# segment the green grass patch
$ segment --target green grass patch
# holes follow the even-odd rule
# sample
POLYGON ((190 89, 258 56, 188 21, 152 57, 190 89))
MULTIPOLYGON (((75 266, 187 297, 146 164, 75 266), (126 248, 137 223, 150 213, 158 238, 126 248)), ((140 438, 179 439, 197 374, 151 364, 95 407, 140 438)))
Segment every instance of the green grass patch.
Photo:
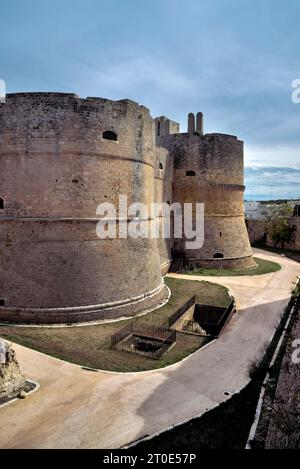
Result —
POLYGON ((236 270, 234 269, 199 268, 185 271, 183 272, 188 275, 213 276, 246 276, 261 275, 278 271, 282 268, 278 263, 259 258, 253 258, 257 265, 257 267, 253 268, 248 268, 236 270))
POLYGON ((140 371, 164 367, 174 363, 184 358, 207 343, 210 339, 202 337, 178 333, 176 345, 169 350, 161 359, 155 360, 139 355, 124 352, 111 349, 110 344, 111 335, 117 331, 127 323, 133 321, 156 325, 167 326, 168 318, 192 296, 196 294, 196 301, 200 303, 206 303, 223 306, 229 306, 230 298, 228 291, 225 287, 207 282, 166 278, 165 281, 172 293, 170 300, 166 305, 152 312, 138 318, 111 323, 79 327, 45 328, 20 327, 0 326, 0 336, 6 339, 64 360, 86 367, 115 371, 140 371))

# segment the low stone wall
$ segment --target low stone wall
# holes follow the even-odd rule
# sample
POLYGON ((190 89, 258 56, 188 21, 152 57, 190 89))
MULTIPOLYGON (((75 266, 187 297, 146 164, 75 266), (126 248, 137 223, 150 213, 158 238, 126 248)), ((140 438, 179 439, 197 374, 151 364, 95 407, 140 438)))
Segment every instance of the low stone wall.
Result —
POLYGON ((73 324, 81 322, 89 322, 107 319, 113 319, 123 317, 131 317, 148 309, 152 309, 164 303, 169 297, 169 293, 164 283, 161 283, 155 290, 139 297, 135 298, 131 297, 122 302, 118 302, 74 308, 53 308, 45 309, 0 307, 0 322, 10 324, 73 324))
MULTIPOLYGON (((282 247, 275 244, 267 233, 268 222, 264 220, 246 219, 246 225, 248 230, 249 238, 252 245, 259 242, 264 242, 267 246, 272 247, 282 247)), ((289 226, 295 229, 293 238, 291 242, 285 243, 284 247, 285 249, 299 251, 300 249, 300 217, 291 217, 287 219, 289 226)))
POLYGON ((24 388, 25 384, 25 378, 22 374, 19 367, 18 363, 16 359, 15 351, 4 341, 0 339, 0 400, 9 396, 14 397, 24 388))
POLYGON ((259 242, 264 242, 266 239, 266 229, 267 223, 265 220, 247 219, 246 224, 250 241, 251 245, 259 242))

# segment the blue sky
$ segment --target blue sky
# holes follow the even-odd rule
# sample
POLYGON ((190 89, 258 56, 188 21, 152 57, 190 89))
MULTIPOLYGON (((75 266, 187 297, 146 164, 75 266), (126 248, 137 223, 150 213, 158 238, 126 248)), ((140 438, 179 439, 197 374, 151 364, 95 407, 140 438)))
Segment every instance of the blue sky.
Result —
POLYGON ((1 26, 0 35, 0 79, 5 79, 8 92, 27 91, 53 91, 74 92, 82 96, 100 96, 112 99, 131 98, 149 107, 153 116, 165 115, 181 123, 181 129, 185 132, 187 112, 203 111, 205 115, 205 131, 236 134, 245 141, 245 154, 247 198, 264 197, 300 197, 300 104, 294 104, 291 99, 291 82, 300 77, 300 34, 299 30, 300 0, 290 0, 284 4, 276 0, 109 0, 1 0, 0 7, 1 26))

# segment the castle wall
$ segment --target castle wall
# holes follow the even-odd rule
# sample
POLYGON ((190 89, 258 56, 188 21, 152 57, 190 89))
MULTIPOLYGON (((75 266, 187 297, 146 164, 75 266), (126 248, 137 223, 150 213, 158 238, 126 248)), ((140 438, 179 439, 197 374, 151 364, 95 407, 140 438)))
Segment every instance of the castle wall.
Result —
POLYGON ((250 219, 246 219, 246 224, 249 237, 251 244, 254 244, 258 242, 264 242, 266 237, 266 235, 267 221, 263 220, 250 219))
POLYGON ((27 93, 8 95, 7 103, 0 106, 0 140, 1 172, 4 176, 1 182, 1 192, 5 207, 4 214, 10 216, 35 216, 94 217, 99 203, 107 200, 117 205, 119 194, 128 194, 129 203, 140 201, 150 204, 153 199, 154 148, 153 133, 153 122, 147 110, 130 101, 114 102, 98 98, 83 100, 71 95, 27 93), (118 141, 104 140, 101 135, 107 130, 111 130, 117 133, 118 141))
POLYGON ((220 266, 234 268, 247 267, 253 265, 253 261, 251 248, 244 219, 243 206, 243 143, 233 136, 218 134, 208 134, 204 136, 193 133, 187 133, 160 137, 157 142, 169 150, 174 157, 174 201, 182 203, 204 203, 205 216, 204 233, 204 244, 201 249, 191 250, 185 250, 185 239, 174 240, 174 246, 176 250, 185 252, 186 263, 190 266, 220 266), (215 258, 221 254, 222 258, 215 258))
MULTIPOLYGON (((154 198, 154 174, 155 160, 154 123, 147 109, 129 100, 115 102, 97 98, 80 99, 74 95, 49 93, 9 94, 6 103, 0 106, 0 196, 4 202, 4 209, 0 211, 0 275, 5 281, 0 284, 0 297, 6 302, 0 313, 0 319, 30 321, 30 310, 37 309, 33 321, 52 322, 86 320, 132 314, 160 302, 164 295, 157 242, 151 239, 112 239, 100 240, 96 235, 96 208, 101 202, 112 202, 117 208, 119 195, 128 195, 128 203, 143 202, 149 207, 154 198), (117 141, 102 139, 105 131, 117 133, 117 141)), ((150 225, 150 219, 144 222, 150 225)))
POLYGON ((4 341, 0 338, 0 400, 3 399, 16 397, 25 387, 25 378, 22 374, 19 367, 18 363, 16 359, 15 351, 4 341))
MULTIPOLYGON (((173 160, 169 153, 165 148, 157 146, 156 151, 155 180, 155 195, 154 199, 156 203, 164 203, 169 205, 172 204, 173 198, 173 160)), ((171 251, 173 244, 173 235, 172 224, 171 227, 171 238, 164 238, 160 235, 157 240, 160 258, 161 271, 164 276, 168 272, 172 259, 171 251)), ((164 219, 167 215, 161 212, 157 218, 157 220, 159 227, 159 233, 162 233, 164 223, 164 219)))
POLYGON ((176 122, 169 119, 164 116, 162 116, 155 119, 155 135, 159 137, 160 136, 168 135, 170 134, 179 133, 180 129, 179 123, 176 122))

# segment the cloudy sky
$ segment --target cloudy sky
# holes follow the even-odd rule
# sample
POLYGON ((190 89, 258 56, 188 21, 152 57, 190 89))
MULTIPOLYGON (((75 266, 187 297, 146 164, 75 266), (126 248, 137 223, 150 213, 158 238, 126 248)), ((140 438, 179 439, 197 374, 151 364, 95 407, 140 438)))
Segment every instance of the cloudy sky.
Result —
POLYGON ((27 91, 53 91, 74 92, 82 96, 100 96, 112 99, 131 98, 149 107, 153 116, 164 115, 180 122, 182 131, 186 131, 186 116, 188 112, 204 111, 205 117, 205 131, 236 134, 245 141, 245 153, 247 198, 300 197, 300 104, 294 104, 291 99, 293 80, 300 79, 300 0, 289 0, 285 3, 278 0, 42 0, 1 0, 0 7, 1 26, 0 33, 0 78, 5 80, 8 92, 27 91))

